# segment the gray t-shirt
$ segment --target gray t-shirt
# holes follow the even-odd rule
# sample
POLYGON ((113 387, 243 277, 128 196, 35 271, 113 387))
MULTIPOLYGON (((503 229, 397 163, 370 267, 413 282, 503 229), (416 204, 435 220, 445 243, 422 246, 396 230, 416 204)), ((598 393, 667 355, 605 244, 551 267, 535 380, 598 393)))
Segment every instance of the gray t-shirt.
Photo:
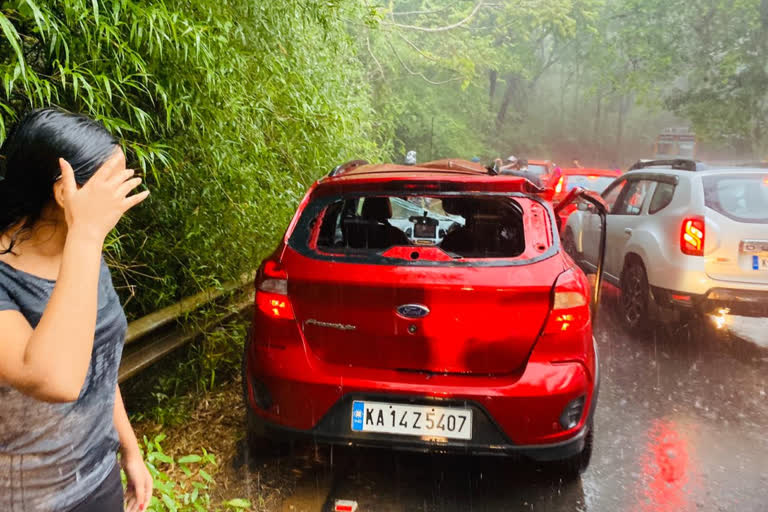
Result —
MULTIPOLYGON (((77 401, 70 403, 48 403, 34 399, 8 386, 0 385, 0 512, 62 512, 70 510, 94 492, 114 467, 119 441, 112 421, 118 372, 127 324, 123 310, 114 288, 107 265, 102 261, 99 281, 97 322, 92 356, 84 385, 77 401)), ((37 325, 48 302, 55 283, 16 269, 0 261, 0 310, 15 310, 20 312, 33 327, 37 325)))

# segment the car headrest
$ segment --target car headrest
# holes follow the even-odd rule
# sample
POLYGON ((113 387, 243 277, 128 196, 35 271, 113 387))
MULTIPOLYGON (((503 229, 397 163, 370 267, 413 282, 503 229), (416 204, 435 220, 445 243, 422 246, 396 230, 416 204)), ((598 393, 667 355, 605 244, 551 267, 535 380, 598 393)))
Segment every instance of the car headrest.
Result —
POLYGON ((392 207, 389 198, 385 197, 367 197, 364 201, 362 209, 362 217, 369 220, 384 221, 390 219, 392 216, 392 207))
POLYGON ((464 216, 465 211, 467 208, 467 199, 465 198, 446 197, 442 199, 442 205, 443 209, 447 214, 452 215, 464 216))

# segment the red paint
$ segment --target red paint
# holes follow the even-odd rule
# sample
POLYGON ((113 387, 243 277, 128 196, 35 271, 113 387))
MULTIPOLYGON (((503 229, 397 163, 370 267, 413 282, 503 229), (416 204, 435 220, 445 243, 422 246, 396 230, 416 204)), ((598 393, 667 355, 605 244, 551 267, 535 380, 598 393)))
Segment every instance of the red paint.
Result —
MULTIPOLYGON (((404 260, 423 259, 427 265, 354 263, 340 259, 310 257, 283 243, 258 273, 257 288, 272 279, 287 280, 285 299, 296 319, 287 320, 259 302, 253 318, 253 341, 247 353, 247 378, 257 377, 268 388, 274 404, 269 410, 259 410, 251 395, 250 404, 255 413, 276 424, 303 430, 312 429, 326 412, 346 394, 361 393, 468 400, 483 406, 514 444, 548 444, 568 440, 585 426, 586 415, 575 428, 564 432, 557 422, 566 404, 580 396, 586 396, 585 411, 590 409, 595 382, 595 358, 589 309, 589 285, 585 275, 563 251, 553 251, 553 220, 548 210, 533 197, 515 198, 524 211, 525 251, 516 258, 506 258, 517 265, 482 266, 469 259, 457 265, 445 264, 445 253, 437 247, 392 247, 383 255, 404 260), (408 319, 396 314, 398 305, 422 304, 431 310, 425 318, 408 319)), ((357 167, 336 177, 322 179, 311 188, 284 239, 289 240, 304 207, 316 197, 339 193, 393 190, 424 191, 432 196, 437 191, 531 192, 529 181, 517 177, 488 175, 484 168, 467 162, 445 161, 414 168, 394 165, 357 167)))

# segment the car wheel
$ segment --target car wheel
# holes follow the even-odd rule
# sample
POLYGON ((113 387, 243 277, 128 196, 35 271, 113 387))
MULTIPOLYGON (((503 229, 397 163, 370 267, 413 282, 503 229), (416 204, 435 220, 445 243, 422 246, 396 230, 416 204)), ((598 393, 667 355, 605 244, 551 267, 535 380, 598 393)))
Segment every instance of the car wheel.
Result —
POLYGON ((246 413, 246 440, 248 451, 252 453, 260 451, 268 442, 266 434, 264 422, 252 411, 248 397, 248 381, 246 375, 248 350, 251 339, 251 333, 249 329, 245 342, 241 367, 242 393, 243 401, 246 413))
POLYGON ((629 261, 625 266, 621 276, 620 285, 619 312, 622 323, 631 333, 646 329, 650 326, 649 303, 650 296, 647 276, 643 265, 637 261, 629 261))
POLYGON ((581 452, 563 461, 561 474, 563 479, 567 481, 576 479, 588 468, 591 461, 594 441, 594 426, 590 423, 586 437, 584 446, 581 452))
POLYGON ((567 254, 568 254, 575 260, 577 261, 581 258, 577 250, 574 235, 571 229, 567 227, 565 234, 563 238, 563 248, 567 254))
POLYGON ((267 430, 267 426, 264 420, 253 411, 250 405, 248 397, 248 387, 246 375, 247 361, 247 354, 251 338, 250 329, 244 347, 244 351, 241 368, 242 388, 242 393, 243 401, 246 413, 246 448, 249 454, 257 457, 268 457, 288 455, 293 451, 294 443, 290 441, 283 441, 272 439, 267 430))

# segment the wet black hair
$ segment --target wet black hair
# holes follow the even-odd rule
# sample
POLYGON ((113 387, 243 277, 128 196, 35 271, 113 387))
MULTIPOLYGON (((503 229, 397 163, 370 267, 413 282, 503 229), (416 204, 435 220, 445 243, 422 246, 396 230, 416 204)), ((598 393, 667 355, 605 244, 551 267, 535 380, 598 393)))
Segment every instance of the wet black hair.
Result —
POLYGON ((53 198, 53 185, 60 176, 59 157, 67 160, 73 168, 76 182, 82 186, 115 152, 118 142, 101 123, 82 115, 68 112, 55 108, 35 109, 24 115, 12 130, 0 149, 0 234, 5 233, 15 225, 22 224, 11 236, 11 242, 7 248, 0 247, 0 254, 11 252, 20 235, 28 231, 39 221, 44 208, 53 198))

